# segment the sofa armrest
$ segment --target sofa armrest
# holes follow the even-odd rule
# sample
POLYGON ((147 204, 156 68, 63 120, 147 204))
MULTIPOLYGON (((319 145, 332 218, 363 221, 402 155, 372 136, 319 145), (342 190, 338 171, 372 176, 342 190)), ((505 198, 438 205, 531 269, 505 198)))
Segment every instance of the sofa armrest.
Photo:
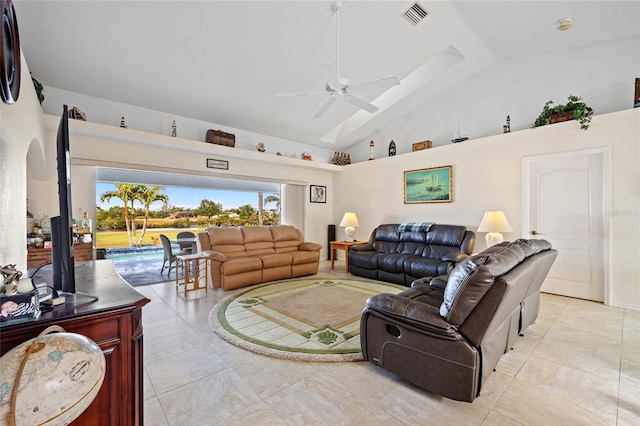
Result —
POLYGON ((449 262, 459 263, 469 257, 469 255, 468 254, 459 252, 460 253, 455 254, 451 254, 443 256, 442 259, 444 261, 451 261, 449 262))
POLYGON ((225 262, 227 259, 226 255, 225 255, 221 252, 209 250, 204 250, 206 251, 201 252, 201 254, 206 256, 211 260, 213 260, 221 262, 225 262))
MULTIPOLYGON (((427 304, 415 301, 407 297, 385 293, 371 296, 367 301, 367 308, 382 313, 406 323, 410 323, 419 328, 444 338, 448 338, 458 340, 457 328, 448 323, 444 318, 440 316, 439 307, 431 306, 427 304)), ((403 292, 415 293, 420 291, 419 287, 413 287, 403 292)))
POLYGON ((375 249, 372 244, 366 243, 368 244, 361 244, 353 245, 349 247, 349 250, 360 251, 375 251, 375 249))
POLYGON ((203 251, 212 249, 211 248, 211 246, 209 236, 207 232, 202 232, 197 234, 197 245, 198 251, 203 251))
POLYGON ((317 243, 311 242, 304 242, 299 245, 298 249, 301 251, 319 251, 322 249, 322 245, 317 243))

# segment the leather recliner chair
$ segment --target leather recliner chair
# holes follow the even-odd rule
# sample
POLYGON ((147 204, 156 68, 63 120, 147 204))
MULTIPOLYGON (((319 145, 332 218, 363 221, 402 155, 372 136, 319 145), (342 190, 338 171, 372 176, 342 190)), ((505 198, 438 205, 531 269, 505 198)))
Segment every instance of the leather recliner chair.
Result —
POLYGON ((470 402, 474 400, 501 357, 512 347, 513 341, 522 329, 524 311, 527 325, 533 322, 537 313, 535 298, 558 253, 546 240, 519 240, 488 249, 477 255, 471 256, 456 266, 448 276, 416 280, 410 288, 396 295, 380 294, 369 299, 361 317, 361 343, 364 359, 389 371, 427 390, 452 399, 470 402))

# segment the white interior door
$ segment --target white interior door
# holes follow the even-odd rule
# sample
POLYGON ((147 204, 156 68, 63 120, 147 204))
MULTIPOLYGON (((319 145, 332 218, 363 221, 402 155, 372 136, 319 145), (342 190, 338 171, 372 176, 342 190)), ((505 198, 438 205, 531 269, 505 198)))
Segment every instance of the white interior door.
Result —
POLYGON ((525 159, 524 164, 526 173, 524 181, 527 207, 528 220, 523 220, 523 225, 528 227, 522 232, 530 238, 541 238, 550 241, 553 247, 558 250, 558 257, 541 289, 545 292, 598 301, 605 301, 605 270, 606 262, 604 250, 606 240, 605 229, 605 185, 604 158, 604 152, 579 152, 574 153, 525 159))

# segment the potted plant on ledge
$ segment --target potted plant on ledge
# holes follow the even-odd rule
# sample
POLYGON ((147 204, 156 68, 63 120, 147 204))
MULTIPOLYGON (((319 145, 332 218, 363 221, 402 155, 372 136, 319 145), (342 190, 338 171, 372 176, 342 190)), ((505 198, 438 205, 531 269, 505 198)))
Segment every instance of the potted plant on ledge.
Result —
POLYGON ((541 113, 532 126, 533 128, 545 125, 574 119, 578 121, 580 124, 581 129, 586 130, 588 129, 593 113, 593 109, 585 104, 582 97, 571 95, 568 98, 569 102, 564 105, 551 106, 554 101, 549 101, 545 104, 541 113))

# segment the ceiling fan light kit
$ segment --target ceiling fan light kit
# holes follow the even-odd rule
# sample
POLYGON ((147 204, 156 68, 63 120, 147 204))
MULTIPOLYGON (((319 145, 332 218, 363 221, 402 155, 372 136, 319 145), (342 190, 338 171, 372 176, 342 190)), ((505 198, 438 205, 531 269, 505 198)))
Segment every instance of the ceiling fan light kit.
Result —
POLYGON ((343 100, 356 106, 361 109, 373 114, 380 109, 371 103, 363 100, 352 94, 370 90, 387 89, 401 83, 397 77, 393 77, 351 85, 350 80, 339 77, 339 12, 342 6, 342 1, 334 1, 331 6, 336 15, 336 63, 335 70, 331 64, 323 63, 318 63, 324 75, 325 81, 325 92, 306 92, 280 93, 276 95, 280 97, 297 96, 307 96, 311 95, 328 96, 327 100, 315 114, 312 118, 320 118, 331 106, 338 98, 342 98, 343 100))

